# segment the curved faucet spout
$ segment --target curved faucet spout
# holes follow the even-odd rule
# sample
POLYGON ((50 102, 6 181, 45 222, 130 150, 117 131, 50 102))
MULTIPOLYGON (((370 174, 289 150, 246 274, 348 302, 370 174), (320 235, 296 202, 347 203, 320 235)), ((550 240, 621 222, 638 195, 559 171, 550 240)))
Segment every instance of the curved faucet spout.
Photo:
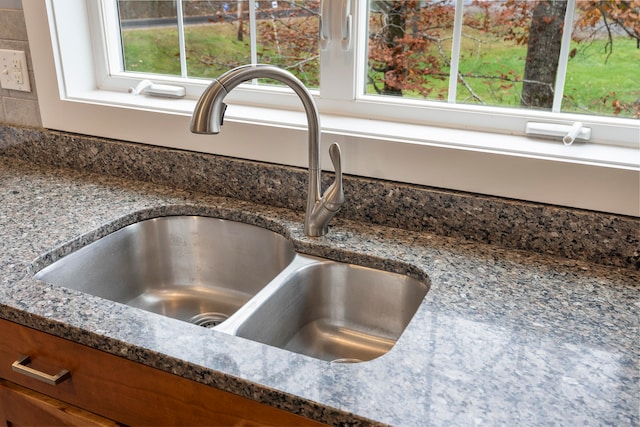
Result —
POLYGON ((193 112, 191 123, 191 131, 195 133, 216 134, 220 132, 226 107, 223 101, 226 95, 237 86, 246 81, 258 78, 267 78, 276 80, 287 85, 297 94, 303 105, 307 118, 308 128, 309 185, 308 190, 304 229, 307 236, 320 236, 326 234, 328 230, 328 223, 345 201, 342 189, 342 174, 340 164, 340 151, 336 144, 336 149, 330 148, 331 159, 335 166, 336 180, 323 197, 320 185, 321 178, 320 155, 320 127, 318 110, 311 94, 301 81, 289 72, 274 66, 262 64, 240 66, 225 73, 213 81, 202 94, 193 112))

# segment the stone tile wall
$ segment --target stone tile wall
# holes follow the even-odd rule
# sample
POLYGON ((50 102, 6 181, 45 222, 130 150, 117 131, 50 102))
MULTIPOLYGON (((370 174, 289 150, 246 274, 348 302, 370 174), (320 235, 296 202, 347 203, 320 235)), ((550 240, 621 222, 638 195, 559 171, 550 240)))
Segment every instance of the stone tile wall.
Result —
POLYGON ((0 49, 21 50, 27 52, 27 58, 31 88, 31 92, 26 92, 4 89, 0 88, 0 123, 15 125, 35 127, 41 127, 41 121, 33 71, 24 16, 20 2, 15 0, 0 0, 0 49))

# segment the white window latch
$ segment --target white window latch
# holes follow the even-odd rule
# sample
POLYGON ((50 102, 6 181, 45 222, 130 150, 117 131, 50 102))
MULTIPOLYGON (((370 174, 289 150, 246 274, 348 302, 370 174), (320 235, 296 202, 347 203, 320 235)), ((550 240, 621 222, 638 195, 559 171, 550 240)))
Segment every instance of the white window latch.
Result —
POLYGON ((342 50, 347 51, 351 49, 352 43, 352 29, 351 0, 340 0, 340 4, 339 8, 335 7, 338 1, 334 0, 323 0, 320 7, 321 11, 319 30, 319 44, 321 50, 326 50, 329 44, 332 40, 331 29, 331 22, 339 22, 340 26, 340 41, 342 50))
POLYGON ((572 144, 576 140, 589 141, 591 138, 591 128, 585 127, 580 122, 576 122, 570 125, 553 124, 549 123, 528 122, 525 131, 527 135, 557 138, 562 139, 563 143, 568 146, 572 144))
POLYGON ((148 95, 162 97, 177 98, 181 98, 185 96, 186 92, 185 87, 171 85, 157 84, 145 79, 138 83, 135 88, 129 88, 128 92, 134 95, 137 95, 142 93, 148 95))

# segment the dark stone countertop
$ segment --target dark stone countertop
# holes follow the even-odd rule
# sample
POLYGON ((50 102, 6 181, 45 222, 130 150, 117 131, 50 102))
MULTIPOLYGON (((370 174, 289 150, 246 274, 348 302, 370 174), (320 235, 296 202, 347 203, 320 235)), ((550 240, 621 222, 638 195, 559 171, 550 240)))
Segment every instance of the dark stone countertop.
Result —
POLYGON ((640 425, 640 420, 639 271, 509 249, 425 232, 413 232, 335 217, 329 236, 309 239, 302 234, 302 215, 296 211, 166 187, 162 185, 35 165, 15 158, 0 156, 0 317, 138 362, 331 424, 388 424, 401 426, 500 425, 640 425), (429 281, 431 288, 417 313, 392 351, 377 359, 359 364, 331 364, 34 280, 30 275, 53 259, 128 224, 147 218, 177 214, 198 214, 241 221, 269 228, 292 240, 300 252, 403 273, 429 281))

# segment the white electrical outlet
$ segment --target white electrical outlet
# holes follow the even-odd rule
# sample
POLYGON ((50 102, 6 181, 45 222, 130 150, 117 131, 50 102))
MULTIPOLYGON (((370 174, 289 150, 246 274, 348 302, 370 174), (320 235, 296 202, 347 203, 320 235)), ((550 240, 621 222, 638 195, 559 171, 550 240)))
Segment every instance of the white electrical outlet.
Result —
POLYGON ((30 92, 31 90, 30 86, 25 52, 23 51, 8 50, 0 49, 0 86, 4 89, 23 91, 30 92))

